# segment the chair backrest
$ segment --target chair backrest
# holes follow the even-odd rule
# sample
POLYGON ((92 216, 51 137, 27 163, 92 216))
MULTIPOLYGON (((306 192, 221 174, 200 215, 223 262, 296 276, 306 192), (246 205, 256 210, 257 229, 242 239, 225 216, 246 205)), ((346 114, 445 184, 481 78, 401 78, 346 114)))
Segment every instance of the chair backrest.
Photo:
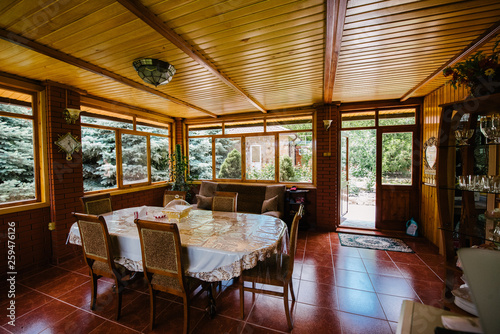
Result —
POLYGON ((235 212, 237 211, 237 202, 238 192, 224 192, 216 191, 212 201, 212 211, 216 211, 235 212))
POLYGON ((186 287, 183 266, 181 258, 181 246, 179 230, 175 223, 162 223, 138 219, 135 222, 137 226, 141 245, 144 273, 150 282, 153 274, 157 275, 166 276, 178 279, 181 292, 186 292, 186 287))
POLYGON ((295 252, 296 254, 297 244, 298 230, 300 219, 302 218, 304 209, 304 205, 302 204, 301 204, 298 209, 296 213, 292 222, 290 234, 289 247, 289 257, 290 259, 288 265, 288 275, 292 275, 293 271, 295 252))
POLYGON ((165 190, 163 198, 163 206, 165 206, 171 201, 176 199, 176 197, 177 195, 179 199, 181 199, 185 200, 186 198, 186 191, 177 191, 165 190))
POLYGON ((110 247, 111 243, 106 223, 103 217, 94 215, 78 213, 73 213, 73 214, 77 220, 81 239, 83 252, 88 264, 91 265, 87 259, 89 259, 106 263, 111 271, 116 271, 110 247))
POLYGON ((80 198, 82 204, 83 212, 87 214, 98 215, 109 212, 112 212, 111 197, 112 196, 108 193, 86 196, 80 198))

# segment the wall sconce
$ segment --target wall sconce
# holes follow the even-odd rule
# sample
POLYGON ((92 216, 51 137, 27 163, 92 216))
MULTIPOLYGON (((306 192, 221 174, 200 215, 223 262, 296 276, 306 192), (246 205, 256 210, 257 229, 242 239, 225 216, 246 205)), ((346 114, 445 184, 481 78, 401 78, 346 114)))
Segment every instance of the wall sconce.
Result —
POLYGON ((323 120, 324 126, 324 127, 326 131, 329 130, 330 126, 331 126, 332 120, 323 120))
POLYGON ((63 116, 67 124, 75 124, 76 121, 79 117, 81 110, 77 109, 70 108, 66 108, 63 112, 63 116))

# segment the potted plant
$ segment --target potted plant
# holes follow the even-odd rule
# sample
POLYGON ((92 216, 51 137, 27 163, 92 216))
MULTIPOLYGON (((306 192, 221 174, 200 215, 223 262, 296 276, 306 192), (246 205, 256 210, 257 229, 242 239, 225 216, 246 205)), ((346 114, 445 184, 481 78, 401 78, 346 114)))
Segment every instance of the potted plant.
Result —
POLYGON ((459 86, 467 86, 470 90, 470 94, 474 97, 490 94, 500 91, 500 71, 499 58, 500 50, 497 49, 500 40, 495 43, 491 55, 485 55, 481 50, 471 57, 450 67, 446 67, 443 71, 443 75, 446 77, 451 76, 451 78, 448 82, 456 89, 459 86))
POLYGON ((180 144, 176 144, 175 151, 172 155, 168 157, 167 169, 169 176, 171 184, 171 190, 180 191, 186 191, 186 200, 190 200, 191 196, 192 179, 189 173, 189 169, 188 158, 182 155, 181 147, 180 144))

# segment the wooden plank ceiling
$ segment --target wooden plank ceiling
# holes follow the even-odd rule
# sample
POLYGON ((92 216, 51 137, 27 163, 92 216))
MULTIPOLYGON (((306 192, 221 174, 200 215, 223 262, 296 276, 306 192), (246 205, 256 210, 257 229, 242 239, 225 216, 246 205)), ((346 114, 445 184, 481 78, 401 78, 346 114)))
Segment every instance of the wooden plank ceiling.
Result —
MULTIPOLYGON (((344 0, 240 0, 218 1, 192 0, 84 0, 80 1, 52 0, 1 0, 0 5, 0 71, 40 81, 47 80, 78 88, 88 94, 87 101, 94 96, 151 111, 153 115, 188 118, 211 117, 252 112, 282 111, 336 101, 343 103, 424 96, 445 82, 440 74, 421 84, 500 20, 500 1, 484 0, 467 1, 447 0, 350 0, 346 6, 344 0), (132 67, 132 60, 147 57, 161 59, 174 65, 177 71, 170 83, 156 88, 143 82, 132 67)), ((478 46, 484 48, 491 48, 491 40, 478 46)))

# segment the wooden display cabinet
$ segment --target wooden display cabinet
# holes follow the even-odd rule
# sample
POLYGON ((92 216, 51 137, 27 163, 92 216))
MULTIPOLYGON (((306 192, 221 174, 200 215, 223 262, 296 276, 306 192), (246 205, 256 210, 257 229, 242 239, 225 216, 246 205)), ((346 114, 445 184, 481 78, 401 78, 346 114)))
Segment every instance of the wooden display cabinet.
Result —
POLYGON ((444 296, 445 305, 452 308, 454 298, 451 292, 461 284, 461 271, 456 265, 457 260, 456 251, 460 248, 483 244, 491 244, 495 241, 493 233, 494 221, 485 218, 484 212, 500 206, 498 189, 488 188, 487 183, 471 182, 474 186, 464 187, 459 184, 459 176, 464 177, 460 180, 482 180, 481 175, 500 175, 499 163, 500 143, 486 143, 486 138, 481 132, 478 122, 480 117, 500 113, 500 94, 467 99, 463 101, 441 105, 442 111, 440 120, 437 157, 437 169, 436 178, 437 186, 438 208, 440 219, 443 245, 446 261, 446 270, 444 296), (464 144, 457 144, 456 131, 465 129, 475 130, 473 136, 464 144))

